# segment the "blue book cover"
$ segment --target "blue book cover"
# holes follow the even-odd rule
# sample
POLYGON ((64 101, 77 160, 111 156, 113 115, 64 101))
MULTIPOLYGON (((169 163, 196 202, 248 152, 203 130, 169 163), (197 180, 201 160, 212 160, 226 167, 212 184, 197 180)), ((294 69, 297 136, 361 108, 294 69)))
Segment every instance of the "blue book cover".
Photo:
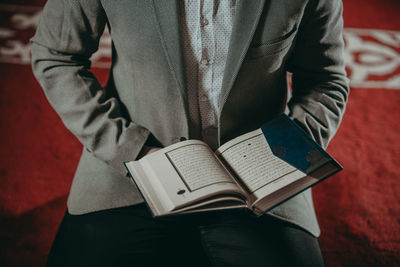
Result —
POLYGON ((278 157, 305 173, 310 175, 326 164, 329 163, 336 165, 339 171, 342 170, 342 166, 337 162, 316 143, 310 136, 285 114, 282 114, 274 119, 262 125, 261 129, 274 155, 278 157))

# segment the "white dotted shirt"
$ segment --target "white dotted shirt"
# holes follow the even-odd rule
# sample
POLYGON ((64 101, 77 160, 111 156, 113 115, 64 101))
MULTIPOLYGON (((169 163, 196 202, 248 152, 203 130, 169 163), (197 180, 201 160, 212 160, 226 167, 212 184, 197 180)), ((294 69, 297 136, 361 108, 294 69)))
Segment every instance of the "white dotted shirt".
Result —
POLYGON ((218 101, 221 90, 225 66, 229 47, 229 43, 232 30, 233 20, 235 13, 236 0, 185 0, 181 7, 181 28, 184 47, 185 68, 189 103, 189 113, 191 122, 195 129, 202 132, 202 139, 209 144, 212 148, 216 148, 215 140, 207 140, 207 136, 216 136, 209 131, 216 131, 220 112, 218 101))

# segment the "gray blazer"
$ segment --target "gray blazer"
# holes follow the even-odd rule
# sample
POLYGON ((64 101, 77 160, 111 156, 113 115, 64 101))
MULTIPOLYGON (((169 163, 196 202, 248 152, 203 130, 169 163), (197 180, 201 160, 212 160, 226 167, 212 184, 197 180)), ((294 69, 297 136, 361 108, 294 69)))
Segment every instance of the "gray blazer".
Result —
MULTIPOLYGON (((81 142, 84 148, 72 185, 68 201, 68 209, 71 214, 82 214, 105 209, 132 205, 143 201, 136 188, 126 175, 123 162, 135 159, 150 135, 164 147, 179 141, 180 137, 195 138, 201 135, 189 123, 187 94, 185 82, 182 47, 179 28, 179 1, 134 0, 49 0, 45 7, 36 33, 32 40, 32 64, 34 73, 43 88, 48 99, 67 127, 81 142), (90 56, 97 50, 100 36, 107 24, 112 38, 112 66, 108 83, 103 88, 90 71, 90 56)), ((220 144, 236 136, 257 128, 264 122, 285 111, 322 146, 326 147, 337 129, 343 114, 349 89, 344 68, 342 30, 342 2, 334 0, 252 0, 238 2, 219 104, 222 108, 218 129, 205 133, 220 144), (292 98, 288 99, 286 71, 292 72, 292 98)), ((272 210, 269 214, 298 225, 318 237, 319 229, 315 214, 310 189, 272 210)))

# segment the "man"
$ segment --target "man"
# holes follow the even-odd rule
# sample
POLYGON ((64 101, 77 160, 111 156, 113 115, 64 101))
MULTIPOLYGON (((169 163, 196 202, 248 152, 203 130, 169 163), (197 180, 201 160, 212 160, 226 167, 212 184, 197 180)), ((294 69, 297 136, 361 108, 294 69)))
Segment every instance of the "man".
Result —
POLYGON ((48 0, 36 34, 32 39, 33 69, 49 100, 69 130, 74 133, 84 146, 81 159, 73 181, 68 201, 68 210, 61 225, 49 257, 48 265, 122 265, 126 264, 180 266, 270 266, 295 265, 322 266, 323 262, 317 239, 320 232, 314 211, 310 190, 291 199, 260 218, 255 218, 242 211, 225 211, 158 219, 151 218, 139 194, 127 175, 123 162, 137 159, 156 147, 167 146, 183 139, 201 138, 214 148, 234 137, 257 128, 264 122, 285 111, 322 146, 326 147, 337 129, 344 111, 349 88, 344 72, 341 7, 341 1, 323 0, 295 1, 291 0, 213 1, 168 1, 48 0), (97 50, 99 38, 107 24, 112 38, 112 64, 109 81, 103 89, 90 71, 90 56, 97 50), (286 71, 292 72, 293 95, 288 102, 286 71))

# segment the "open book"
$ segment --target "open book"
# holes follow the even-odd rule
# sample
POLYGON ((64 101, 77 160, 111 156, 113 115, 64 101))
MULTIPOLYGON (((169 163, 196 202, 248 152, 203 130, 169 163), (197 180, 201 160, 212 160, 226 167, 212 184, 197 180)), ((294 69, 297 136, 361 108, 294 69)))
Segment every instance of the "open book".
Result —
POLYGON ((180 142, 164 148, 148 155, 137 161, 126 162, 125 164, 133 179, 151 210, 154 216, 232 208, 247 208, 253 211, 256 215, 260 215, 286 200, 342 169, 340 165, 321 148, 300 128, 287 116, 283 114, 278 117, 266 123, 261 128, 232 139, 213 152, 206 143, 198 140, 189 140, 180 142))

